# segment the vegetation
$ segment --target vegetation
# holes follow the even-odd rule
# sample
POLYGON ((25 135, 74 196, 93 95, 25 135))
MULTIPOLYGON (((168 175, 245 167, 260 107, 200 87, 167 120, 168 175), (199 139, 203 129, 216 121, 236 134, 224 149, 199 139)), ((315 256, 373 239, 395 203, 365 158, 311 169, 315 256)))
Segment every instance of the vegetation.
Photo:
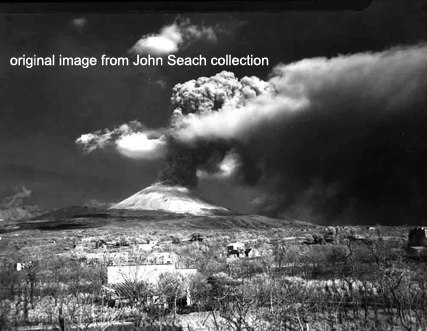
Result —
MULTIPOLYGON (((265 230, 213 231, 184 230, 171 236, 170 231, 157 231, 128 229, 112 233, 107 230, 82 233, 78 231, 50 232, 31 232, 31 237, 22 232, 17 236, 10 234, 3 236, 1 242, 4 260, 0 270, 0 330, 13 330, 26 325, 55 325, 63 331, 77 325, 82 330, 129 326, 143 330, 165 329, 200 330, 234 330, 238 331, 275 330, 416 330, 427 328, 427 291, 426 266, 422 260, 409 258, 405 251, 408 228, 377 228, 373 231, 358 227, 348 228, 311 228, 295 227, 265 230), (200 272, 192 276, 169 273, 161 274, 158 283, 130 279, 120 284, 108 284, 107 269, 108 263, 89 263, 74 252, 82 245, 85 252, 107 250, 92 242, 110 244, 117 250, 130 250, 137 242, 159 241, 160 245, 152 247, 154 251, 175 253, 180 257, 176 264, 176 268, 195 268, 200 272), (260 253, 257 257, 228 258, 225 247, 231 242, 243 242, 247 248, 255 249, 260 253), (24 263, 22 270, 17 270, 16 263, 24 263)), ((139 264, 145 263, 148 252, 142 252, 129 263, 139 264)))

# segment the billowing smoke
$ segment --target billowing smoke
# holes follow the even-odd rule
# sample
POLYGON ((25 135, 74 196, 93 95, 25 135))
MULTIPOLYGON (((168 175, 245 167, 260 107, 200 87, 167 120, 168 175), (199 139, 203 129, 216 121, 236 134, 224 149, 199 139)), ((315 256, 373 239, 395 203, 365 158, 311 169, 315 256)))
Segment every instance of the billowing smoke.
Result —
POLYGON ((0 203, 0 207, 3 208, 9 208, 16 207, 22 205, 25 200, 31 196, 32 192, 32 191, 23 186, 22 187, 22 188, 16 191, 16 193, 10 196, 3 198, 3 199, 0 203))
MULTIPOLYGON (((424 159, 427 159, 426 105, 427 87, 427 45, 400 47, 377 53, 362 53, 331 58, 314 58, 276 66, 267 82, 254 77, 244 77, 239 80, 232 73, 223 72, 209 78, 203 77, 175 86, 171 100, 174 110, 169 128, 153 132, 152 140, 158 141, 165 152, 168 163, 167 169, 161 173, 160 180, 169 184, 195 186, 199 177, 231 177, 243 184, 257 187, 265 193, 253 202, 260 212, 291 217, 332 221, 349 220, 390 223, 410 221, 427 216, 425 205, 427 194, 427 170, 424 159)), ((117 143, 121 138, 120 134, 115 137, 96 135, 89 146, 104 147, 105 141, 117 143)), ((146 131, 133 130, 130 136, 146 131)))
POLYGON ((206 170, 202 170, 198 169, 196 173, 197 178, 206 179, 223 179, 221 178, 229 179, 236 175, 240 166, 240 157, 235 151, 231 151, 226 154, 222 160, 218 159, 212 162, 215 166, 210 172, 206 170))
POLYGON ((231 73, 224 71, 210 78, 204 77, 181 84, 177 84, 173 90, 171 101, 174 109, 169 129, 150 130, 137 121, 122 125, 112 130, 106 129, 83 135, 75 141, 82 147, 85 153, 89 153, 97 149, 114 148, 122 155, 136 159, 147 159, 166 158, 166 168, 160 172, 158 181, 166 185, 176 185, 196 188, 198 177, 217 176, 224 177, 233 175, 239 165, 237 152, 232 150, 232 145, 229 141, 220 139, 202 139, 193 142, 183 139, 176 139, 173 133, 181 128, 184 120, 193 116, 201 116, 221 110, 225 107, 236 108, 245 106, 247 102, 262 94, 272 90, 271 85, 255 77, 244 77, 240 81, 231 73))

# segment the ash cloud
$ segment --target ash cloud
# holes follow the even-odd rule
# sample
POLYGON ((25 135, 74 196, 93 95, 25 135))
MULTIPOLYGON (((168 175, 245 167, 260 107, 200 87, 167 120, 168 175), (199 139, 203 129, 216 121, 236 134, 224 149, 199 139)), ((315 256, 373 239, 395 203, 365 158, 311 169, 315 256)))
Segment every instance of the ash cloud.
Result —
POLYGON ((426 195, 424 161, 427 155, 427 137, 424 131, 426 119, 427 71, 427 49, 425 44, 413 47, 400 47, 378 53, 366 53, 330 58, 315 58, 276 66, 268 82, 272 89, 268 88, 247 103, 226 103, 217 111, 200 112, 176 119, 172 132, 173 138, 191 145, 204 141, 221 141, 232 146, 242 156, 241 179, 243 183, 257 186, 266 192, 258 211, 272 215, 283 215, 321 221, 360 220, 367 222, 403 222, 409 219, 413 221, 426 213, 422 201, 426 195))
MULTIPOLYGON (((427 160, 426 106, 427 86, 427 45, 417 45, 410 47, 398 47, 378 53, 367 52, 330 58, 313 58, 276 66, 267 81, 254 77, 244 77, 239 80, 231 72, 222 72, 212 77, 203 77, 174 86, 171 101, 174 109, 169 127, 157 133, 166 149, 167 168, 161 173, 160 180, 172 185, 186 185, 193 188, 197 183, 197 178, 220 177, 231 157, 236 160, 228 176, 243 185, 254 187, 265 193, 253 202, 259 213, 326 222, 409 223, 427 215, 424 201, 427 197, 427 173, 424 160, 427 160)), ((98 145, 103 147, 105 139, 98 139, 98 145)))
POLYGON ((210 160, 212 165, 210 170, 205 168, 204 170, 197 169, 196 176, 200 179, 220 179, 229 180, 238 174, 239 168, 241 165, 240 158, 239 154, 234 151, 228 151, 222 160, 219 158, 210 160))
POLYGON ((162 56, 178 52, 180 48, 186 47, 199 39, 215 42, 218 40, 217 33, 222 31, 217 27, 198 25, 191 24, 190 20, 183 20, 164 27, 156 34, 149 34, 140 38, 130 50, 130 53, 135 54, 145 55, 162 56))

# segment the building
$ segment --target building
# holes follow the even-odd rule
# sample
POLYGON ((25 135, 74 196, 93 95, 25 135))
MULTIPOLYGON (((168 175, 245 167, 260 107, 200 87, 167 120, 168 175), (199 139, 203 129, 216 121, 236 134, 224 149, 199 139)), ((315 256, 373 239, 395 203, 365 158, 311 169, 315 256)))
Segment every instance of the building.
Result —
POLYGON ((231 243, 227 245, 227 253, 228 257, 238 257, 245 256, 245 245, 242 243, 231 243))
POLYGON ((260 251, 254 248, 249 248, 245 250, 245 256, 251 258, 258 257, 262 256, 261 255, 260 251))
POLYGON ((108 284, 115 284, 124 283, 128 281, 135 282, 140 281, 144 281, 154 285, 158 283, 159 278, 161 273, 173 273, 176 269, 174 265, 142 265, 132 266, 121 265, 119 266, 107 266, 108 280, 108 284))
POLYGON ((153 246, 150 244, 138 244, 134 246, 134 250, 137 251, 142 251, 151 252, 153 250, 153 246))
POLYGON ((23 263, 16 263, 15 265, 15 269, 18 271, 20 271, 24 269, 25 268, 25 264, 23 263))
MULTIPOLYGON (((122 284, 128 282, 146 282, 155 286, 159 283, 160 276, 167 273, 180 275, 189 278, 197 273, 197 269, 176 269, 175 265, 172 264, 168 265, 148 265, 126 266, 125 265, 119 266, 107 266, 108 284, 113 285, 122 284)), ((186 295, 186 304, 191 306, 191 295, 187 286, 186 295)))
POLYGON ((30 269, 37 265, 37 263, 35 263, 32 261, 27 261, 29 262, 21 263, 23 262, 14 264, 15 270, 20 271, 24 270, 25 269, 30 269))
POLYGON ((409 232, 408 239, 408 247, 417 246, 427 247, 427 228, 423 227, 418 227, 414 229, 413 229, 409 232))

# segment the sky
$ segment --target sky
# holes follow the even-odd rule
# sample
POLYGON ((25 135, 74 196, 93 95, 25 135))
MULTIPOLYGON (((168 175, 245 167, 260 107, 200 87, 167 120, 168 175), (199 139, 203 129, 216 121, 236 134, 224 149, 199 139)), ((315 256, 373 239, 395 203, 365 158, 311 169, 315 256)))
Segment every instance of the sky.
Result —
MULTIPOLYGON (((75 144, 82 135, 106 129, 113 130, 123 124, 136 121, 153 130, 168 128, 176 103, 171 102, 174 86, 201 77, 211 77, 225 70, 233 73, 237 79, 255 76, 264 81, 274 80, 280 68, 306 59, 321 58, 328 59, 366 52, 379 53, 395 47, 411 47, 427 41, 427 18, 416 2, 377 1, 361 12, 269 12, 165 13, 114 14, 96 13, 4 14, 0 16, 1 30, 4 34, 0 40, 0 79, 2 83, 0 117, 0 197, 11 195, 23 186, 33 192, 29 201, 45 209, 84 204, 94 199, 104 203, 118 202, 155 182, 159 172, 166 165, 163 158, 136 158, 127 156, 112 148, 99 148, 87 154, 75 144), (71 57, 128 57, 132 60, 137 54, 163 56, 170 54, 183 57, 203 56, 208 57, 229 55, 240 57, 250 55, 269 58, 268 66, 164 66, 80 67, 40 66, 31 68, 10 66, 10 58, 24 55, 46 57, 54 54, 71 57)), ((240 212, 254 212, 254 202, 269 194, 283 193, 283 189, 271 184, 278 175, 274 169, 274 174, 262 181, 230 180, 213 176, 200 176, 195 190, 205 198, 240 212)), ((302 185, 279 180, 281 186, 298 187, 296 196, 300 197, 312 185, 302 185)), ((264 127, 261 135, 254 129, 252 139, 274 145, 264 127)), ((288 140, 279 133, 281 144, 273 154, 280 154, 282 149, 293 150, 288 140)), ((242 144, 237 149, 247 164, 254 161, 242 144)), ((307 139, 316 140, 315 127, 306 133, 307 139)), ((311 121, 305 123, 294 128, 309 130, 311 121)), ((302 218, 296 206, 289 215, 302 218)), ((352 163, 348 168, 356 167, 359 158, 350 159, 352 163)), ((295 178, 301 183, 303 176, 295 173, 295 178)), ((284 171, 297 171, 285 164, 284 171)), ((414 115, 408 123, 419 123, 414 115)), ((348 171, 341 175, 351 177, 352 173, 348 171)), ((416 107, 420 108, 425 102, 424 98, 416 107)), ((295 151, 287 156, 299 157, 295 151)), ((357 195, 357 204, 364 203, 357 195)))

